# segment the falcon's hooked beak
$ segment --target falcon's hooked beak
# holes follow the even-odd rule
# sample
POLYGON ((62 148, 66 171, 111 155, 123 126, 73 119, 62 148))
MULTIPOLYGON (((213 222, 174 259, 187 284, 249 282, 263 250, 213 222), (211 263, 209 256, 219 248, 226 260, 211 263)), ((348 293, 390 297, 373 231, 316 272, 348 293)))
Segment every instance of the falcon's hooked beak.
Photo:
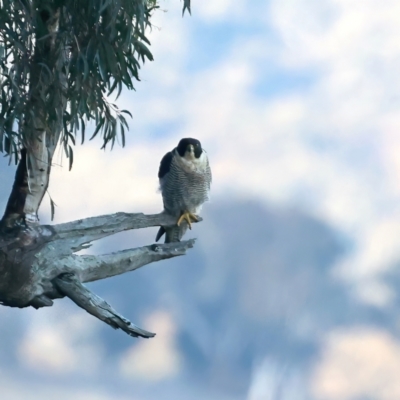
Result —
POLYGON ((185 159, 186 158, 188 160, 193 160, 195 157, 194 146, 191 144, 189 144, 186 149, 185 159))

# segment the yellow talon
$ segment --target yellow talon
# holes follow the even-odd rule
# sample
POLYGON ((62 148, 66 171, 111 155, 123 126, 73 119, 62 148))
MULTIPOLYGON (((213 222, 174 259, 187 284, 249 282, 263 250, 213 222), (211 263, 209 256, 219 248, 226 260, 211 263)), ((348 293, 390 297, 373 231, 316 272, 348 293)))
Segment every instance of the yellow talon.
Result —
POLYGON ((189 212, 184 212, 180 217, 177 222, 177 224, 179 227, 183 220, 185 220, 188 224, 190 230, 191 228, 191 222, 193 221, 198 222, 198 218, 196 215, 189 212))

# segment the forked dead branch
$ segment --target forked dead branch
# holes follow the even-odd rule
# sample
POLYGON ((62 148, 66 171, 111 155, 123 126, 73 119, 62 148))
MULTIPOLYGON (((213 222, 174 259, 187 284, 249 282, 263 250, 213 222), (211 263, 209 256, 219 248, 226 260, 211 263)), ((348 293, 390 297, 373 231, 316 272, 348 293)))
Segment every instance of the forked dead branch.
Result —
POLYGON ((58 225, 43 225, 20 227, 5 231, 0 238, 0 302, 4 305, 15 307, 33 307, 38 308, 52 305, 54 299, 66 296, 72 299, 76 304, 113 327, 122 329, 132 336, 149 337, 153 335, 136 327, 118 313, 103 300, 86 288, 82 283, 103 279, 135 270, 150 263, 182 255, 194 245, 194 240, 165 244, 157 244, 96 256, 74 254, 79 251, 90 246, 92 242, 125 230, 176 224, 174 218, 162 213, 153 215, 119 213, 83 219, 58 225))

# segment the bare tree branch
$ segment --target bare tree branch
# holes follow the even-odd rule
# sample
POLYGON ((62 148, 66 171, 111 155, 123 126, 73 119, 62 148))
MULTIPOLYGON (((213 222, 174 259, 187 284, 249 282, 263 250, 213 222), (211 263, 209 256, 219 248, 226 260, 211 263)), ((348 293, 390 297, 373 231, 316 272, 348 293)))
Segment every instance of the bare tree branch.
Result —
MULTIPOLYGON (((146 215, 142 213, 137 213, 133 214, 120 212, 119 213, 87 218, 62 224, 55 225, 47 227, 54 232, 53 238, 49 239, 52 243, 54 254, 58 254, 62 247, 64 251, 62 254, 68 254, 67 249, 76 252, 84 248, 89 243, 125 230, 138 229, 157 226, 172 226, 176 224, 176 218, 164 213, 146 215)), ((199 221, 203 220, 199 217, 199 221)))
POLYGON ((176 224, 176 218, 169 215, 163 212, 158 214, 129 213, 119 212, 120 213, 110 214, 82 219, 52 226, 56 233, 61 237, 65 237, 76 236, 76 232, 83 232, 86 234, 108 234, 110 235, 121 231, 133 229, 139 229, 149 227, 165 225, 167 226, 176 224))
POLYGON ((67 273, 55 278, 53 282, 59 291, 71 299, 76 304, 85 310, 89 313, 103 321, 115 329, 121 329, 129 335, 135 337, 151 338, 155 336, 155 334, 144 330, 136 326, 117 312, 104 300, 85 287, 75 275, 67 273))
POLYGON ((195 239, 186 241, 167 244, 153 245, 132 249, 124 250, 117 252, 98 256, 86 255, 72 255, 56 261, 52 264, 52 273, 58 275, 63 271, 72 272, 78 276, 81 282, 90 282, 107 278, 135 270, 150 263, 178 256, 184 255, 188 249, 194 247, 195 239))

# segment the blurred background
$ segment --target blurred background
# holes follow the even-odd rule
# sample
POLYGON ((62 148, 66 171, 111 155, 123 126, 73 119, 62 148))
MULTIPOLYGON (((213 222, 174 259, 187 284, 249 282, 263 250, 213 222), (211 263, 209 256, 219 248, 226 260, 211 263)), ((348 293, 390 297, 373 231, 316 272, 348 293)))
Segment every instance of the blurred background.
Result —
MULTIPOLYGON (((195 247, 184 257, 155 263, 135 272, 89 285, 135 324, 158 333, 154 340, 133 339, 91 317, 68 300, 58 300, 52 308, 37 311, 0 308, 0 386, 2 400, 57 398, 61 400, 156 400, 398 400, 400 396, 400 108, 400 3, 396 0, 252 0, 193 1, 192 16, 181 17, 182 2, 161 0, 161 11, 156 12, 151 39, 155 62, 144 65, 135 93, 124 92, 117 104, 133 113, 127 147, 102 152, 100 140, 76 147, 72 172, 61 150, 56 153, 49 192, 57 206, 54 223, 118 211, 156 213, 163 209, 157 176, 160 159, 184 137, 197 137, 208 152, 213 170, 212 200, 202 208, 204 220, 186 236, 199 238, 195 247)), ((96 254, 153 243, 157 228, 120 234, 96 243, 88 252, 96 254)), ((15 168, 0 160, 0 207, 4 209, 12 184, 15 168)), ((49 223, 51 201, 46 196, 41 209, 41 222, 49 223)))

